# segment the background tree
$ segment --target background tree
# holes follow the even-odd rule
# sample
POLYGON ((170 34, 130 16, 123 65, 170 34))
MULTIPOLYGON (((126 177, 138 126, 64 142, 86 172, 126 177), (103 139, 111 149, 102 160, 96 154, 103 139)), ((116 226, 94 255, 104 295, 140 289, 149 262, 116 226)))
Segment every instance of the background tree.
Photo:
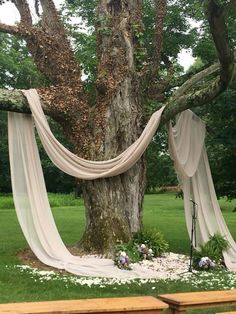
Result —
POLYGON ((168 143, 166 134, 163 130, 158 132, 149 145, 147 149, 147 175, 146 192, 156 192, 161 188, 168 186, 177 186, 178 182, 176 174, 174 168, 173 162, 170 158, 168 151, 168 143))
MULTIPOLYGON (((235 6, 235 1, 219 1, 209 0, 204 2, 204 8, 212 37, 216 48, 219 61, 189 78, 176 76, 175 65, 177 53, 185 44, 184 39, 192 36, 186 29, 189 23, 188 18, 193 14, 187 1, 167 2, 163 0, 150 1, 130 0, 109 0, 91 1, 89 5, 84 1, 78 1, 80 12, 86 14, 87 7, 91 11, 95 10, 95 19, 88 15, 94 28, 93 34, 96 38, 96 69, 94 89, 95 100, 88 96, 88 85, 82 81, 81 64, 76 61, 63 25, 52 1, 42 0, 36 2, 36 7, 41 6, 42 15, 39 22, 34 26, 27 0, 12 0, 21 14, 21 22, 15 26, 0 24, 0 31, 13 34, 24 39, 37 67, 50 83, 48 87, 38 88, 45 112, 60 124, 67 139, 72 144, 75 153, 85 158, 103 160, 116 156, 133 143, 141 133, 150 112, 146 108, 158 109, 162 103, 167 105, 161 121, 162 125, 178 113, 186 109, 206 104, 224 91, 232 79, 234 66, 234 58, 225 21, 227 12, 232 12, 231 8, 235 6), (149 33, 145 31, 146 21, 151 18, 149 33), (175 41, 177 49, 173 49, 170 43, 175 41), (171 13, 178 22, 173 21, 171 13)), ((115 177, 83 182, 83 192, 86 210, 86 229, 81 243, 86 250, 108 251, 117 240, 125 241, 142 226, 142 207, 145 184, 146 163, 144 156, 128 172, 115 177)), ((0 95, 1 109, 23 112, 29 112, 26 100, 19 91, 11 91, 1 90, 0 95)), ((195 5, 200 13, 200 6, 195 5)))
POLYGON ((205 114, 208 128, 208 134, 206 143, 209 154, 209 158, 213 176, 216 192, 218 197, 225 196, 230 200, 236 197, 236 140, 235 136, 236 132, 236 125, 235 121, 236 117, 236 80, 231 85, 227 93, 219 97, 218 99, 208 106, 211 113, 210 117, 205 114))
MULTIPOLYGON (((29 89, 40 85, 45 87, 49 83, 44 76, 40 74, 33 62, 24 41, 18 39, 14 36, 1 33, 0 36, 0 87, 2 88, 29 89)), ((50 192, 72 192, 75 188, 75 179, 61 172, 57 167, 55 167, 44 151, 42 144, 38 141, 39 148, 47 189, 50 192)), ((0 192, 11 192, 11 186, 9 168, 7 125, 7 113, 3 111, 0 111, 1 131, 0 154, 0 162, 1 166, 0 179, 0 192)), ((60 129, 57 124, 52 119, 50 123, 54 133, 60 141, 66 146, 66 142, 60 129)))
POLYGON ((198 114, 206 121, 207 127, 206 145, 213 178, 217 197, 227 197, 229 201, 236 197, 236 162, 235 164, 236 156, 236 140, 235 136, 236 132, 236 126, 235 122, 236 116, 236 82, 235 79, 230 85, 228 91, 206 106, 198 110, 198 114))
MULTIPOLYGON (((230 200, 236 197, 236 162, 236 141, 235 137, 236 131, 236 126, 235 122, 236 116, 236 80, 233 80, 228 89, 227 92, 211 102, 206 106, 197 109, 197 113, 206 121, 207 129, 206 144, 216 191, 218 197, 225 196, 230 200)), ((205 67, 217 60, 217 54, 208 32, 208 26, 206 23, 202 23, 199 39, 193 47, 193 54, 198 57, 198 58, 190 70, 195 71, 200 68, 205 67)), ((235 31, 235 22, 236 10, 234 6, 229 9, 232 10, 231 14, 227 20, 228 29, 232 35, 232 44, 235 48, 236 29, 235 31)), ((207 80, 204 84, 208 84, 207 80)))

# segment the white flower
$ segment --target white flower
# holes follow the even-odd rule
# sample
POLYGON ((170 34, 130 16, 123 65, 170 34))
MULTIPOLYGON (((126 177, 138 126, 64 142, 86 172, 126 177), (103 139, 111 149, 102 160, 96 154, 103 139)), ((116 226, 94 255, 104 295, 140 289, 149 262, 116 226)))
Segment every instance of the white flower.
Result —
POLYGON ((141 249, 143 249, 147 246, 145 244, 141 244, 140 248, 141 246, 141 249))
POLYGON ((126 255, 126 252, 123 251, 119 254, 123 257, 126 257, 127 253, 126 255))
POLYGON ((199 267, 205 269, 209 269, 210 267, 214 267, 217 265, 208 257, 202 257, 200 261, 199 262, 199 267))
POLYGON ((212 261, 210 261, 210 265, 211 267, 215 267, 217 265, 212 261))

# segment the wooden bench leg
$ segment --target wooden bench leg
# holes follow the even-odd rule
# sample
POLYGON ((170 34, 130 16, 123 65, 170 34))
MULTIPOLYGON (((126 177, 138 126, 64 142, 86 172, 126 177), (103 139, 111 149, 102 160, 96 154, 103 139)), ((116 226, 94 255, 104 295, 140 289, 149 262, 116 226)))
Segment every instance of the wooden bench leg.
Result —
POLYGON ((168 313, 169 314, 186 314, 186 311, 184 310, 180 310, 173 308, 169 308, 168 313))

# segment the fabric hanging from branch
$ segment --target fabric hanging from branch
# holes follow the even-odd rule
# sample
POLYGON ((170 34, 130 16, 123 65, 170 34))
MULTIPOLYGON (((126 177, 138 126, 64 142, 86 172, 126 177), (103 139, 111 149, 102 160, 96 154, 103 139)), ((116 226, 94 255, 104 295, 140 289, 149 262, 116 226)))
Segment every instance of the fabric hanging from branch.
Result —
MULTIPOLYGON (((33 119, 44 147, 52 161, 63 171, 71 175, 87 180, 117 175, 124 172, 134 165, 143 153, 157 130, 164 107, 153 114, 139 139, 135 142, 121 154, 115 158, 107 161, 89 161, 78 157, 67 150, 56 140, 51 131, 42 110, 39 98, 35 90, 23 91, 29 102, 33 117, 23 114, 9 113, 9 145, 13 194, 18 219, 24 234, 33 252, 43 263, 78 275, 126 278, 142 278, 147 277, 152 278, 156 277, 156 272, 148 269, 144 269, 138 266, 131 271, 119 270, 110 259, 86 258, 75 257, 68 251, 59 234, 52 214, 48 200, 38 151, 34 135, 33 119)), ((184 204, 188 230, 190 229, 191 209, 189 201, 191 197, 198 203, 198 211, 197 240, 199 244, 207 241, 209 237, 217 231, 226 236, 231 246, 230 250, 224 255, 226 264, 229 269, 235 270, 236 253, 235 244, 225 224, 216 199, 204 145, 205 125, 190 111, 185 111, 180 115, 175 127, 169 126, 169 138, 171 155, 174 159, 177 172, 182 182, 185 197, 184 204)))
POLYGON ((18 219, 25 237, 30 247, 39 260, 45 264, 60 269, 64 269, 71 273, 83 276, 110 277, 123 278, 144 278, 148 277, 152 278, 156 277, 156 272, 149 269, 143 269, 140 265, 136 265, 133 270, 128 271, 119 269, 114 265, 114 261, 110 259, 104 259, 89 257, 84 258, 73 256, 68 250, 64 244, 59 234, 53 217, 48 199, 39 156, 34 134, 33 121, 30 115, 19 114, 15 113, 8 113, 9 133, 9 144, 11 171, 11 175, 13 194, 16 211, 18 219))
POLYGON ((192 207, 191 198, 197 203, 196 236, 197 247, 198 246, 207 242, 210 236, 218 232, 230 243, 230 249, 223 253, 225 263, 228 269, 236 272, 236 244, 231 235, 225 222, 217 200, 206 151, 204 143, 205 133, 205 125, 191 110, 186 110, 180 114, 174 127, 169 123, 168 129, 169 135, 169 148, 170 154, 174 162, 176 171, 183 189, 185 214, 189 236, 191 235, 192 207))
POLYGON ((22 91, 27 98, 35 123, 39 135, 43 145, 49 157, 56 166, 64 172, 68 174, 84 180, 89 180, 114 176, 123 173, 133 166, 145 151, 150 142, 155 134, 160 122, 161 115, 165 107, 163 107, 152 115, 141 135, 134 143, 121 154, 116 157, 116 158, 105 161, 92 161, 81 158, 72 153, 59 143, 52 133, 42 109, 39 96, 35 89, 30 89, 32 90, 22 91))

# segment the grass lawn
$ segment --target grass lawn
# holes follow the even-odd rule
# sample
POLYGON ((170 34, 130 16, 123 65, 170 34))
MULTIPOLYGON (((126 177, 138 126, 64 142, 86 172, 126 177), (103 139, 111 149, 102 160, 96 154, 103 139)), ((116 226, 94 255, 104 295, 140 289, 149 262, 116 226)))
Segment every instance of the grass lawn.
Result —
MULTIPOLYGON (((207 272, 199 276, 193 276, 187 280, 139 280, 131 282, 122 282, 95 281, 88 278, 79 278, 75 276, 66 276, 59 274, 44 274, 25 270, 18 266, 20 263, 16 256, 17 252, 27 247, 27 244, 19 227, 10 196, 0 197, 0 303, 23 301, 49 300, 114 296, 141 295, 155 295, 163 293, 183 291, 208 290, 236 288, 236 275, 228 272, 223 272, 218 274, 207 272)), ((175 198, 175 194, 159 194, 157 195, 146 195, 144 206, 144 224, 145 228, 157 228, 163 233, 165 238, 169 243, 170 251, 178 253, 189 253, 189 242, 184 219, 183 200, 175 198)), ((50 200, 58 228, 63 239, 68 244, 73 244, 78 241, 83 232, 84 222, 84 211, 82 199, 75 200, 70 196, 59 195, 55 196, 51 195, 50 200)), ((236 205, 236 200, 230 203, 221 200, 220 203, 225 218, 232 235, 236 240, 236 213, 231 211, 236 205)), ((215 310, 203 310, 196 313, 215 313, 215 310)))

